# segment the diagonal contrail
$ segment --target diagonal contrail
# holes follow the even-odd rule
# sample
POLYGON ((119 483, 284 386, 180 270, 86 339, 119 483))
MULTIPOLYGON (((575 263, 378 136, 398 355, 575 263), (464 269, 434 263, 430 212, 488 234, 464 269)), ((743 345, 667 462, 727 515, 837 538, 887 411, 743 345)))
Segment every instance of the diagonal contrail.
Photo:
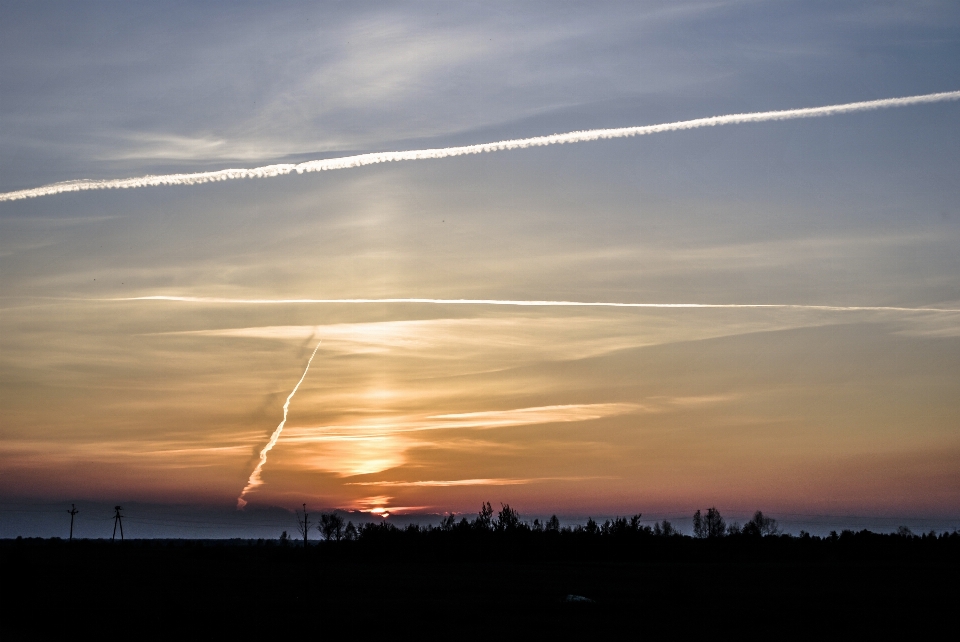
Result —
POLYGON ((259 462, 251 474, 246 485, 238 497, 237 502, 237 510, 242 509, 248 504, 244 498, 247 493, 262 484, 261 471, 267 460, 267 455, 277 442, 286 422, 290 403, 305 378, 314 357, 319 349, 321 342, 318 341, 301 377, 287 398, 283 406, 283 418, 260 453, 259 458, 259 462))
POLYGON ((456 147, 390 152, 379 152, 336 158, 309 161, 298 164, 278 164, 246 169, 235 169, 183 174, 153 175, 122 179, 98 180, 77 180, 51 184, 36 188, 0 193, 0 201, 10 201, 84 190, 119 189, 167 185, 190 185, 244 178, 260 178, 350 168, 386 162, 433 159, 559 144, 585 142, 723 125, 820 117, 855 112, 956 100, 960 100, 960 90, 905 97, 884 99, 818 107, 717 116, 663 124, 620 128, 590 130, 456 147))
POLYGON ((780 309, 813 310, 833 312, 875 311, 882 312, 907 312, 960 313, 960 309, 921 307, 871 306, 845 306, 790 304, 730 304, 591 302, 535 300, 457 299, 411 298, 363 298, 341 299, 314 299, 310 298, 282 299, 235 298, 156 295, 151 296, 105 299, 101 301, 159 301, 220 304, 424 304, 451 305, 487 305, 533 307, 601 307, 626 308, 707 309, 780 309))

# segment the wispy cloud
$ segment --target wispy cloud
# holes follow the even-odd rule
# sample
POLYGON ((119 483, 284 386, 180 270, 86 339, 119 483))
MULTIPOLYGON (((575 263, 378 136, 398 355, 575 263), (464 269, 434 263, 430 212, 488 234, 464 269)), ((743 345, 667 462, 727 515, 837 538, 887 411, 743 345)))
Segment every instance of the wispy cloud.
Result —
POLYGON ((637 404, 609 403, 605 404, 575 404, 440 415, 394 416, 372 420, 364 419, 348 424, 307 427, 290 427, 285 432, 283 442, 288 457, 299 467, 330 472, 344 477, 371 474, 402 466, 408 461, 407 452, 413 448, 434 446, 439 443, 449 445, 448 439, 427 438, 426 434, 435 431, 488 430, 561 423, 589 421, 641 411, 637 404))
POLYGON ((488 429, 542 424, 586 421, 636 412, 643 409, 642 405, 627 403, 606 403, 602 404, 576 404, 549 406, 419 417, 397 417, 353 424, 308 428, 289 428, 285 443, 306 443, 314 441, 354 441, 371 436, 379 436, 439 430, 488 429))
POLYGON ((535 359, 581 358, 657 342, 651 333, 637 334, 632 324, 591 317, 524 317, 505 318, 451 318, 293 326, 269 326, 204 330, 173 333, 184 336, 223 337, 301 342, 315 336, 324 338, 323 351, 343 355, 409 355, 423 361, 442 361, 459 360, 473 370, 490 368, 489 359, 496 354, 499 366, 535 359), (487 357, 479 361, 463 361, 467 355, 487 357))
POLYGON ((721 395, 711 395, 678 397, 669 397, 665 398, 659 397, 654 397, 650 398, 650 402, 662 402, 674 406, 700 406, 708 404, 722 403, 739 398, 742 395, 734 394, 723 394, 721 395))
POLYGON ((634 412, 642 408, 638 404, 618 403, 605 404, 577 404, 537 407, 497 411, 486 411, 432 416, 427 419, 438 421, 435 425, 427 425, 420 429, 478 428, 483 429, 540 424, 585 421, 634 412))
POLYGON ((24 439, 10 439, 0 442, 0 455, 9 458, 4 465, 15 466, 34 466, 39 463, 70 462, 82 461, 106 464, 133 463, 137 466, 146 469, 196 468, 223 465, 226 459, 246 458, 257 436, 251 434, 244 437, 235 434, 230 441, 235 442, 218 445, 204 445, 200 443, 171 440, 159 441, 112 441, 61 443, 24 439))
POLYGON ((239 143, 210 135, 197 135, 193 136, 165 133, 141 132, 134 132, 120 135, 122 143, 111 145, 108 150, 100 153, 99 160, 110 161, 155 160, 180 161, 213 160, 245 160, 252 161, 271 156, 275 157, 290 154, 289 150, 265 149, 263 145, 239 143))
POLYGON ((904 321, 903 326, 897 333, 906 336, 937 338, 960 337, 960 313, 951 315, 924 316, 904 321))

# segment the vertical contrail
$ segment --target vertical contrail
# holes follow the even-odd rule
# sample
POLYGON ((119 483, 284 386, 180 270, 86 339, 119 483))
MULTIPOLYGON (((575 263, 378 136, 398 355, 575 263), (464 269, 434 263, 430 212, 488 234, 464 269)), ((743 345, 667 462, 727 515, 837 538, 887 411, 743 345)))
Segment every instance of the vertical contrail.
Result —
POLYGON ((309 359, 303 374, 287 398, 283 408, 283 418, 260 453, 259 462, 251 474, 246 485, 238 497, 237 502, 237 510, 242 509, 246 506, 247 502, 243 497, 251 490, 262 484, 261 471, 267 460, 267 455, 277 442, 286 422, 290 403, 306 376, 315 355, 320 346, 321 342, 319 340, 309 359))

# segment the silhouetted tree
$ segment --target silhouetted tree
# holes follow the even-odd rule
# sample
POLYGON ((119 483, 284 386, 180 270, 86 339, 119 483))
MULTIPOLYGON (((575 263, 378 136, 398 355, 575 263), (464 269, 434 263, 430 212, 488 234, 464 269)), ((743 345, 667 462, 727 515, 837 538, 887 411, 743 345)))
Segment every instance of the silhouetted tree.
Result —
POLYGON ((560 528, 560 524, 557 515, 552 515, 550 519, 546 522, 545 527, 545 531, 550 532, 559 532, 560 528))
POLYGON ((606 520, 600 527, 601 534, 606 535, 613 535, 622 534, 626 529, 626 519, 618 517, 613 520, 606 520))
POLYGON ((451 514, 441 519, 439 527, 441 531, 450 531, 454 529, 455 523, 455 514, 451 513, 451 514))
MULTIPOLYGON (((668 520, 664 520, 660 523, 656 523, 653 528, 652 533, 653 535, 658 536, 671 537, 669 536, 680 535, 671 524, 668 520)), ((696 521, 696 515, 695 517, 695 523, 696 521)))
POLYGON ((285 545, 289 542, 289 537, 287 531, 283 531, 280 536, 279 540, 281 544, 281 545, 285 545))
POLYGON ((321 514, 320 518, 320 522, 317 527, 326 540, 332 540, 339 541, 343 538, 344 530, 344 521, 342 517, 335 513, 329 514, 321 514))
POLYGON ((701 511, 697 510, 693 518, 694 535, 698 538, 715 538, 722 537, 725 533, 726 527, 725 522, 719 512, 715 507, 711 507, 707 512, 706 516, 701 516, 701 511))
POLYGON ((363 524, 358 529, 358 540, 363 541, 384 541, 384 539, 393 535, 400 531, 392 524, 385 521, 363 524))
POLYGON ((650 528, 640 524, 642 514, 635 514, 629 520, 624 517, 618 517, 613 520, 606 520, 601 529, 602 534, 613 536, 623 536, 641 534, 648 534, 652 532, 650 528))
POLYGON ((502 507, 498 514, 496 522, 494 526, 495 530, 499 532, 517 530, 521 525, 520 519, 518 513, 507 504, 501 504, 502 507))
POLYGON ((742 532, 745 535, 760 537, 771 535, 779 535, 782 531, 778 526, 776 520, 765 516, 761 511, 756 511, 752 519, 743 527, 742 532))
POLYGON ((707 526, 708 537, 714 538, 724 536, 726 532, 725 522, 718 510, 714 506, 708 510, 705 521, 707 526))
POLYGON ((738 535, 742 533, 742 529, 738 522, 733 522, 727 526, 726 535, 738 535))
POLYGON ((701 539, 705 538, 707 535, 707 530, 701 515, 701 512, 698 508, 693 517, 693 527, 694 537, 701 539))
POLYGON ((473 524, 476 529, 481 530, 489 530, 492 526, 493 510, 489 502, 481 503, 481 508, 473 524))
POLYGON ((358 531, 356 527, 352 524, 352 521, 348 521, 346 526, 344 530, 344 538, 349 541, 355 541, 358 537, 358 531))
POLYGON ((583 532, 589 535, 596 535, 600 534, 600 528, 596 522, 593 519, 588 517, 586 525, 582 528, 583 532))
POLYGON ((532 530, 539 533, 544 531, 544 524, 538 519, 534 519, 533 525, 532 526, 532 530))
POLYGON ((897 530, 897 535, 904 538, 911 538, 914 536, 910 528, 906 526, 899 526, 897 530))

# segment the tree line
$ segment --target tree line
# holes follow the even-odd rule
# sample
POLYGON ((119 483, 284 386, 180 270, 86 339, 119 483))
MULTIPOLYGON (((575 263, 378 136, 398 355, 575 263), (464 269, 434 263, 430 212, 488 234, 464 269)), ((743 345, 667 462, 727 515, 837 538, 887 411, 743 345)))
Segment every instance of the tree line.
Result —
MULTIPOLYGON (((607 538, 640 537, 671 538, 690 538, 665 519, 652 525, 641 523, 642 514, 608 519, 600 523, 590 518, 583 524, 562 527, 556 514, 543 522, 538 518, 530 522, 523 520, 518 512, 508 504, 501 504, 500 511, 495 511, 489 502, 484 502, 473 519, 453 514, 443 517, 437 525, 423 525, 411 524, 401 528, 387 522, 355 524, 335 512, 321 514, 316 529, 325 541, 350 541, 378 539, 392 533, 405 532, 409 534, 430 533, 488 533, 511 534, 528 533, 559 534, 607 538)), ((697 509, 692 518, 692 539, 794 537, 784 533, 777 521, 758 510, 743 526, 736 522, 727 523, 715 506, 703 511, 697 509)), ((906 538, 917 537, 907 527, 901 526, 896 535, 906 538)), ((951 534, 944 532, 943 536, 960 537, 956 530, 951 534)), ((810 537, 809 533, 801 530, 799 538, 810 537)), ((932 531, 919 537, 938 537, 932 531)), ((834 530, 830 537, 835 539, 841 537, 834 530)), ((285 542, 289 538, 285 531, 280 538, 285 542)), ((852 534, 852 531, 844 531, 842 535, 852 534)))

